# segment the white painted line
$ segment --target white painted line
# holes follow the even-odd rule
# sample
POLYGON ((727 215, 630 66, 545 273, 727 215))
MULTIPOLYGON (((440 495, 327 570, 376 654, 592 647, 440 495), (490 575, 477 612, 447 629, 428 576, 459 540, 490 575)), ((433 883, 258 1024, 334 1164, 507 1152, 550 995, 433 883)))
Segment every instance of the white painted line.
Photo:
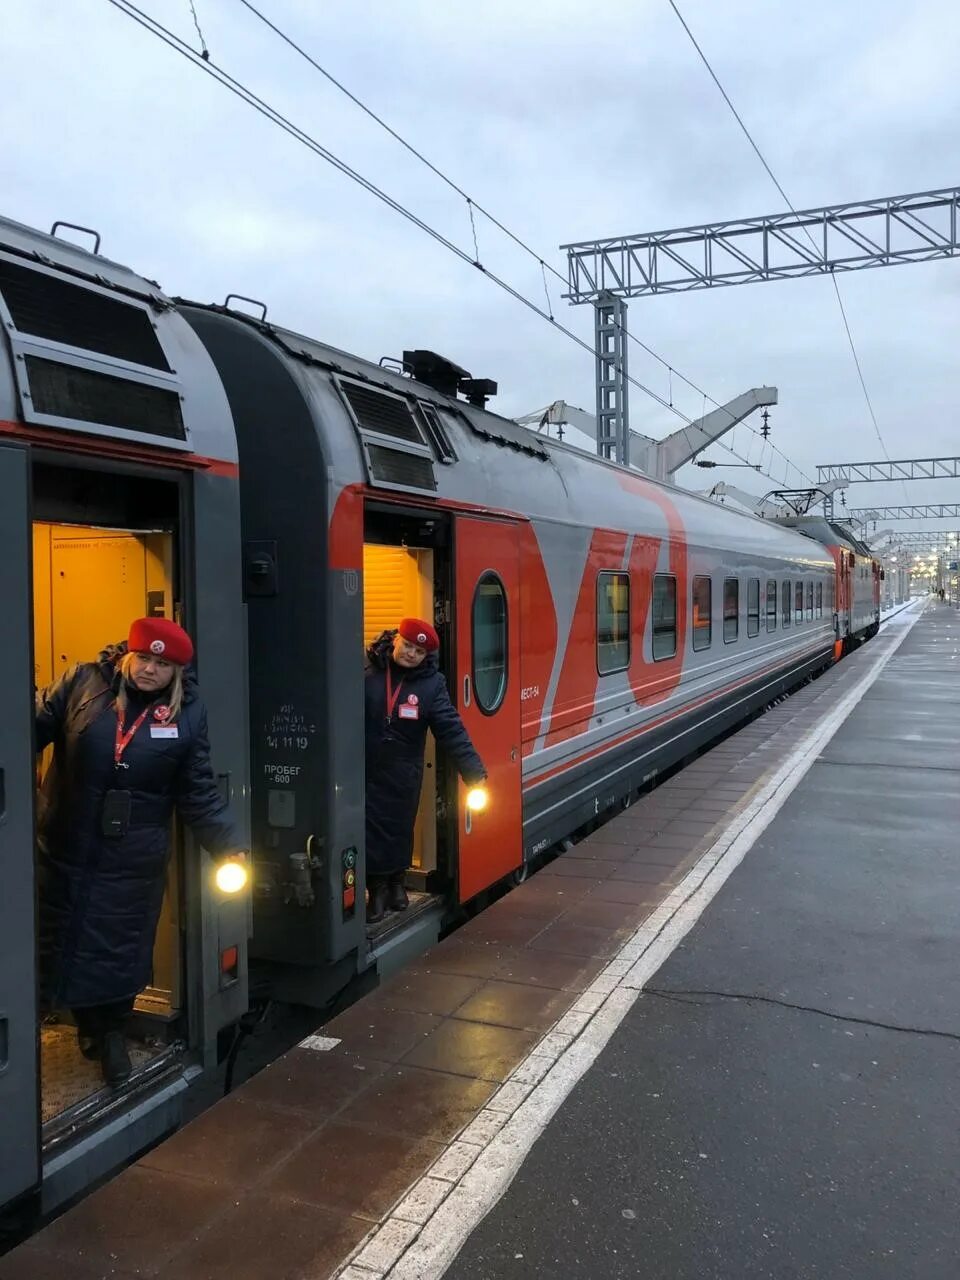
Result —
POLYGON ((804 735, 790 755, 670 894, 645 920, 601 974, 511 1074, 507 1082, 365 1241, 356 1256, 335 1274, 335 1280, 360 1280, 380 1274, 386 1280, 439 1280, 473 1230, 502 1197, 540 1134, 606 1045, 650 979, 700 918, 707 906, 781 808, 902 643, 921 611, 909 609, 890 645, 824 719, 804 735), (432 1201, 440 1201, 420 1227, 408 1219, 432 1201), (451 1188, 445 1195, 437 1183, 442 1181, 451 1188), (610 991, 610 977, 619 979, 610 991))
POLYGON ((331 1050, 341 1043, 342 1039, 313 1034, 300 1041, 298 1047, 301 1048, 319 1052, 326 1052, 331 1050))

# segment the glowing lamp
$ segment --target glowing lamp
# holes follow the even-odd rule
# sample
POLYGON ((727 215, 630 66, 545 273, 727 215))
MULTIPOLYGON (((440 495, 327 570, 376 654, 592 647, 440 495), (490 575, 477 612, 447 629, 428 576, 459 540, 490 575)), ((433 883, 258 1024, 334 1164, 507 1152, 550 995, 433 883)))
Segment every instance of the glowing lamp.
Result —
POLYGON ((215 881, 217 887, 222 893, 231 895, 241 892, 246 886, 248 882, 248 872, 246 866, 240 861, 232 859, 223 862, 216 868, 215 881))
POLYGON ((466 799, 466 805, 469 810, 474 813, 478 813, 482 811, 487 807, 488 799, 488 793, 486 788, 477 786, 470 789, 467 794, 466 799))

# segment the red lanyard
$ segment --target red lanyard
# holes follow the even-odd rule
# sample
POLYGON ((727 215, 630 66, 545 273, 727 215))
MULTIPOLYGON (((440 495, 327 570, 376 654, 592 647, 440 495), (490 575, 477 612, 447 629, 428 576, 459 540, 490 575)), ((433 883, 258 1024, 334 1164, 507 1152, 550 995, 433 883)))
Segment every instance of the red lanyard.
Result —
POLYGON ((150 709, 149 705, 140 714, 130 729, 125 732, 124 727, 124 715, 118 706, 117 713, 117 724, 114 753, 115 767, 120 768, 127 768, 122 762, 122 757, 125 750, 146 718, 150 709))
POLYGON ((395 692, 392 689, 392 684, 389 660, 386 670, 386 721, 389 726, 391 720, 398 701, 403 684, 403 679, 400 680, 395 692))

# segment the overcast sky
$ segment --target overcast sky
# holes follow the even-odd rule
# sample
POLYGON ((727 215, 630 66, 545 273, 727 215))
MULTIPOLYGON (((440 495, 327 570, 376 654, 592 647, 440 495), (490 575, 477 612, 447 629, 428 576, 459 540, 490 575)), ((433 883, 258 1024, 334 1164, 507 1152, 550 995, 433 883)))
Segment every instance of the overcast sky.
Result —
MULTIPOLYGON (((101 0, 0 0, 4 128, 0 137, 0 213, 44 229, 59 217, 98 228, 105 253, 156 280, 169 292, 214 302, 235 291, 265 300, 273 320, 375 360, 411 346, 430 347, 500 384, 498 411, 516 416, 558 399, 593 408, 592 358, 101 0)), ((491 2, 258 0, 258 6, 437 165, 562 272, 561 242, 777 212, 784 206, 665 0, 491 2)), ((960 6, 953 0, 806 0, 682 0, 681 10, 796 208, 952 186, 958 176, 960 6)), ((780 388, 771 438, 810 475, 817 463, 882 458, 828 279, 814 278, 635 300, 630 304, 629 328, 720 402, 764 382, 780 388)), ((960 440, 956 410, 960 261, 945 261, 847 274, 839 282, 884 441, 892 458, 955 454, 960 440)), ((471 254, 472 232, 464 203, 234 0, 194 0, 212 59, 471 254)), ((542 303, 541 270, 480 216, 477 229, 481 261, 542 303)), ((960 481, 853 487, 849 505, 960 500, 960 481)), ((631 425, 656 437, 673 430, 678 421, 635 388, 631 395, 631 425)), ((198 46, 188 0, 140 0, 142 8, 198 46)), ((679 478, 695 488, 722 477, 762 492, 772 483, 747 471, 686 471, 679 478)), ((670 388, 664 368, 633 346, 630 372, 666 397, 670 388)), ((551 278, 552 307, 584 338, 592 340, 592 309, 568 307, 551 278)), ((703 400, 673 380, 673 402, 696 417, 703 400)), ((744 453, 751 437, 741 428, 733 443, 744 453)))

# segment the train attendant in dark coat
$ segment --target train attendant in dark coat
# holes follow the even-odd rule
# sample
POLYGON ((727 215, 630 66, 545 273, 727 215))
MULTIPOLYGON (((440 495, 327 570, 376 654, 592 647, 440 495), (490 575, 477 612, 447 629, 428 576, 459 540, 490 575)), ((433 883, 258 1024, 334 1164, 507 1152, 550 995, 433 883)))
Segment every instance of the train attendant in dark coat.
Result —
POLYGON ((122 1031, 138 993, 150 980, 154 939, 163 898, 174 808, 212 854, 239 853, 242 839, 217 788, 210 762, 206 712, 188 665, 194 655, 191 639, 176 623, 162 618, 142 618, 131 624, 128 641, 105 649, 96 662, 77 665, 36 698, 37 750, 54 743, 54 760, 42 786, 38 839, 41 994, 45 1008, 70 1008, 76 1022, 80 1049, 86 1058, 100 1059, 105 1081, 114 1086, 128 1079, 132 1068, 122 1031))
POLYGON ((365 682, 366 786, 366 860, 368 897, 367 920, 373 924, 382 919, 387 908, 401 912, 409 904, 403 881, 411 862, 415 821, 420 799, 427 729, 432 731, 439 747, 451 755, 465 784, 476 784, 486 777, 485 769, 450 698, 444 677, 438 668, 439 639, 434 628, 422 619, 402 619, 398 630, 384 632, 367 651, 369 662, 365 682))

